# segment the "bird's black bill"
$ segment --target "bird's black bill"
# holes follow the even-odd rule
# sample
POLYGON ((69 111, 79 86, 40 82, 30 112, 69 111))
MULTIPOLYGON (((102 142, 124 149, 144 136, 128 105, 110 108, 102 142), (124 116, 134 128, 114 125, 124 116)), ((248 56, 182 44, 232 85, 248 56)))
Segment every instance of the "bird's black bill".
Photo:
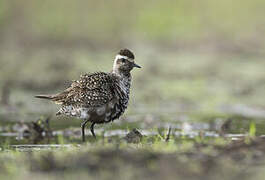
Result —
POLYGON ((142 67, 134 63, 133 66, 137 68, 141 68, 142 67))

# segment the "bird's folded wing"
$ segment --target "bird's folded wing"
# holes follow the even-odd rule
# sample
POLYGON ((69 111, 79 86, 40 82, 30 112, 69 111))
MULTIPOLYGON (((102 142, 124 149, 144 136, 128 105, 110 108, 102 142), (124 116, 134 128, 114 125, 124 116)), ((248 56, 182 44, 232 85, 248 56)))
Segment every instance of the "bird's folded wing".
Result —
POLYGON ((71 86, 67 89, 61 93, 58 94, 53 97, 53 101, 54 101, 59 104, 67 105, 76 104, 74 105, 79 105, 85 107, 98 107, 103 105, 109 102, 114 98, 119 98, 120 94, 119 95, 120 92, 118 86, 117 79, 111 75, 112 74, 101 72, 97 72, 99 73, 87 74, 81 75, 79 80, 73 82, 71 86))

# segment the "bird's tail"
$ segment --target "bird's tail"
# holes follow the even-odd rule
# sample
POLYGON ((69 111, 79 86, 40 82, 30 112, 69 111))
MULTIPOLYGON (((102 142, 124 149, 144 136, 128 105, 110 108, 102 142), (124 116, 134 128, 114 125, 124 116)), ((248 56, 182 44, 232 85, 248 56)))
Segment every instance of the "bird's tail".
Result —
POLYGON ((36 98, 47 99, 52 100, 54 97, 54 95, 37 95, 35 96, 36 98))

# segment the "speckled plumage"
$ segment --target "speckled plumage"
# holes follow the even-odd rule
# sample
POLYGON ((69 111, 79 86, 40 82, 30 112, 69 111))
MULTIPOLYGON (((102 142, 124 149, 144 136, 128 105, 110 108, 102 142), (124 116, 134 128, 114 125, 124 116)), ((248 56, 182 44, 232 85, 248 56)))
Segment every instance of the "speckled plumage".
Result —
POLYGON ((84 123, 82 125, 82 129, 83 141, 84 139, 84 127, 87 122, 92 122, 91 131, 94 136, 93 128, 94 124, 105 123, 112 121, 119 118, 124 112, 127 107, 129 99, 131 79, 130 71, 135 67, 141 67, 134 63, 134 56, 132 52, 127 49, 122 49, 119 53, 115 58, 112 72, 109 73, 101 72, 92 73, 81 75, 79 80, 73 81, 70 87, 65 90, 61 93, 53 95, 39 95, 35 97, 49 99, 53 101, 57 104, 61 105, 61 109, 57 112, 57 116, 62 114, 79 118, 84 119, 84 123))
POLYGON ((62 108, 57 112, 57 115, 64 114, 75 117, 83 119, 92 118, 92 115, 97 116, 93 121, 97 123, 103 123, 115 120, 124 112, 127 107, 128 102, 129 98, 130 86, 131 77, 120 77, 114 73, 97 72, 97 73, 81 75, 80 79, 72 83, 71 87, 67 89, 63 92, 54 96, 52 99, 54 101, 58 104, 62 104, 62 108))

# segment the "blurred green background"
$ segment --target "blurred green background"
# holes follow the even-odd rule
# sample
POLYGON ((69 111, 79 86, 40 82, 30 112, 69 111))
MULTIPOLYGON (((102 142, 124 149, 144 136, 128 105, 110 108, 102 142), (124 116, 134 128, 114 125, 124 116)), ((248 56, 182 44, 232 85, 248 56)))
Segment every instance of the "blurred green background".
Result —
POLYGON ((54 0, 39 1, 33 0, 24 1, 16 0, 0 0, 0 92, 2 96, 2 103, 0 111, 3 120, 25 120, 37 118, 31 114, 55 113, 57 107, 48 102, 32 98, 34 94, 57 93, 65 88, 82 73, 98 71, 110 71, 114 57, 120 48, 129 48, 135 53, 136 62, 144 68, 133 71, 133 81, 130 105, 127 114, 164 114, 173 120, 181 114, 195 113, 200 114, 227 114, 232 113, 261 118, 265 118, 264 108, 265 96, 265 63, 264 59, 265 35, 265 13, 264 9, 265 1, 259 0, 248 1, 230 0, 217 1, 207 0, 196 1, 192 0, 136 1, 104 1, 80 0, 76 1, 54 0))

